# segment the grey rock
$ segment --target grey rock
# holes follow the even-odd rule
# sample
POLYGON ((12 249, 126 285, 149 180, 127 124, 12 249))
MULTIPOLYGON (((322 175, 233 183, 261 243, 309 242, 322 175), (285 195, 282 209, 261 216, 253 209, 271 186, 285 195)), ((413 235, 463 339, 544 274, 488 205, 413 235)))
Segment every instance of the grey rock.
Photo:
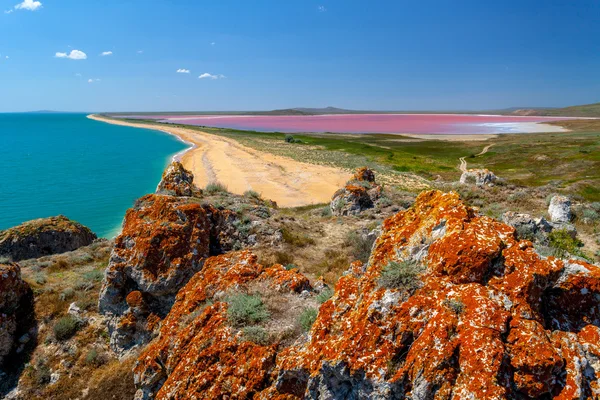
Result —
POLYGON ((459 182, 462 184, 474 184, 478 186, 489 185, 491 186, 497 179, 496 175, 492 172, 486 169, 472 169, 462 173, 459 182))
POLYGON ((561 195, 557 195, 552 197, 548 210, 550 216, 551 222, 558 223, 566 223, 570 222, 572 216, 571 213, 571 202, 569 198, 561 195))

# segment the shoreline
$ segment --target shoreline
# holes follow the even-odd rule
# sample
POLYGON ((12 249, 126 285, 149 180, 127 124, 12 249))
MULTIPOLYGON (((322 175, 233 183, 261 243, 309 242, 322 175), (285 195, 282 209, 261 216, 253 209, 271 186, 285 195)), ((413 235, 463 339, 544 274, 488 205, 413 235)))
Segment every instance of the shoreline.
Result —
POLYGON ((261 194, 264 198, 273 200, 283 207, 294 207, 312 204, 329 203, 332 194, 345 184, 352 174, 343 169, 300 162, 293 159, 260 151, 246 147, 233 139, 196 130, 168 125, 158 127, 141 122, 139 123, 122 121, 91 114, 86 117, 100 122, 158 131, 176 136, 190 147, 174 155, 173 159, 179 161, 194 174, 194 183, 201 188, 212 182, 219 182, 225 185, 230 192, 241 195, 248 190, 253 190, 261 194))

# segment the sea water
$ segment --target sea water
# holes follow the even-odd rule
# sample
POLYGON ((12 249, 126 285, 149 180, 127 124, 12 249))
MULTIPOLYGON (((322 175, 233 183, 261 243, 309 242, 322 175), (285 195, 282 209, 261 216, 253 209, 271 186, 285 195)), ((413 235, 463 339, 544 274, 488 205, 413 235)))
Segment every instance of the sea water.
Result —
POLYGON ((185 149, 187 145, 171 135, 158 131, 113 125, 88 119, 85 114, 58 114, 23 113, 19 114, 0 114, 0 231, 28 220, 62 214, 87 226, 99 236, 109 238, 119 233, 124 214, 137 198, 154 191, 161 177, 162 172, 175 154, 185 149))

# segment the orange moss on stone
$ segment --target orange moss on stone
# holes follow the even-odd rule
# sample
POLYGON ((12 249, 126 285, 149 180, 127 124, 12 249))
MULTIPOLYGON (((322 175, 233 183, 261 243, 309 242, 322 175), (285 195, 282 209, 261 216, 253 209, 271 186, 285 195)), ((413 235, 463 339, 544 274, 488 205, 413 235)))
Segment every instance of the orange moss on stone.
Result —
POLYGON ((280 265, 266 268, 259 264, 256 256, 247 250, 209 258, 201 271, 195 274, 185 287, 179 291, 174 305, 162 324, 159 337, 147 346, 141 354, 134 369, 136 380, 148 396, 158 399, 177 399, 250 398, 256 393, 268 387, 277 352, 277 344, 259 345, 244 339, 242 333, 227 324, 227 303, 218 300, 226 298, 226 293, 231 290, 243 291, 251 282, 264 281, 281 291, 297 292, 309 288, 308 280, 296 271, 288 271, 280 265))

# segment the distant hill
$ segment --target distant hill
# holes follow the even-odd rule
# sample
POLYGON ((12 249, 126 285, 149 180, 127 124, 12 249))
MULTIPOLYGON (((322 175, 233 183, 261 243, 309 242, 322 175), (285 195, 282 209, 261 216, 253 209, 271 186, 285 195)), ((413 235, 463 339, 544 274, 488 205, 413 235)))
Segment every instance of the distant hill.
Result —
POLYGON ((591 104, 581 105, 561 108, 546 108, 540 109, 530 108, 518 109, 511 112, 512 115, 528 115, 551 116, 587 117, 600 117, 600 103, 595 103, 591 104))

